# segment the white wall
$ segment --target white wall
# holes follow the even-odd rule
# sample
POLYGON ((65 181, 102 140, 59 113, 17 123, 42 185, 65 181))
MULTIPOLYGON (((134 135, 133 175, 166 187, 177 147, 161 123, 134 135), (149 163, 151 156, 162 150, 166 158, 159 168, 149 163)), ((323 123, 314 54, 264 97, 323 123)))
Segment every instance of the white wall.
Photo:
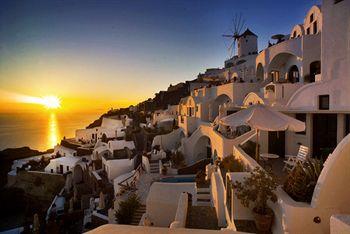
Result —
POLYGON ((218 221, 218 226, 221 227, 226 227, 227 224, 226 219, 226 215, 225 211, 226 207, 226 196, 225 189, 223 181, 220 170, 217 172, 212 173, 211 178, 211 185, 210 190, 211 192, 212 204, 215 208, 218 221))
POLYGON ((174 221, 177 209, 180 196, 183 192, 187 192, 192 194, 192 200, 196 199, 195 195, 196 195, 195 183, 172 183, 154 182, 151 187, 146 201, 146 213, 149 218, 154 224, 154 226, 159 227, 169 227, 172 221, 174 221))
POLYGON ((102 161, 103 165, 105 168, 109 180, 112 180, 121 175, 128 172, 132 171, 134 168, 134 159, 123 159, 107 160, 103 157, 102 156, 102 161))
POLYGON ((170 228, 184 228, 186 227, 186 223, 188 208, 188 194, 186 193, 182 193, 179 199, 174 221, 171 223, 170 228))
POLYGON ((183 135, 184 134, 181 128, 177 128, 179 129, 174 130, 170 133, 163 135, 158 135, 154 137, 152 144, 152 146, 159 145, 161 146, 161 149, 165 150, 169 150, 169 151, 177 149, 180 145, 181 141, 181 135, 183 135))

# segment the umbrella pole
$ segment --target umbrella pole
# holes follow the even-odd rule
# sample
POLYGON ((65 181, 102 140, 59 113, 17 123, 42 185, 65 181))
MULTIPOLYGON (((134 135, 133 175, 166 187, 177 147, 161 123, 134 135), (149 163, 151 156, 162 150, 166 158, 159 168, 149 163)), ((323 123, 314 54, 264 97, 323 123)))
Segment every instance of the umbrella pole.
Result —
POLYGON ((255 158, 258 164, 259 162, 259 131, 257 128, 256 132, 256 136, 257 134, 256 139, 256 153, 255 158))

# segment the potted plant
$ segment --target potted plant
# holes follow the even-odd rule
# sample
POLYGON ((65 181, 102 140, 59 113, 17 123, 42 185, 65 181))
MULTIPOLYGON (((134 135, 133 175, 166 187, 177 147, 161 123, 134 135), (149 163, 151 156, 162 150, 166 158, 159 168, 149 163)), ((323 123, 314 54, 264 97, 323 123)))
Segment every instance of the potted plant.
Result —
POLYGON ((271 228, 274 216, 272 209, 268 207, 267 203, 269 200, 273 202, 277 202, 277 197, 274 192, 277 186, 277 184, 272 174, 268 173, 260 168, 256 167, 251 173, 251 177, 244 178, 244 182, 235 182, 233 185, 236 190, 238 199, 240 199, 243 206, 250 207, 251 202, 253 205, 254 220, 258 231, 262 233, 267 233, 271 228))
POLYGON ((298 163, 294 168, 288 175, 284 182, 283 187, 284 191, 293 199, 298 202, 305 202, 309 203, 311 202, 314 190, 323 167, 322 161, 317 159, 309 159, 303 163, 298 163))

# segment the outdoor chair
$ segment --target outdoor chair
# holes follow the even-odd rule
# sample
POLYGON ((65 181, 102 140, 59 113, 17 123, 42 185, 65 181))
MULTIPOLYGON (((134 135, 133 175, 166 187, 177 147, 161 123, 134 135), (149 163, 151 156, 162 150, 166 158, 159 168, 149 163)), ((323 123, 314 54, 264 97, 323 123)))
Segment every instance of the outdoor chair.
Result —
POLYGON ((288 171, 292 171, 297 164, 298 163, 302 163, 306 161, 307 160, 307 156, 309 152, 309 148, 305 146, 301 145, 300 146, 297 156, 288 155, 284 156, 288 159, 284 161, 285 165, 283 169, 283 171, 288 170, 288 171))

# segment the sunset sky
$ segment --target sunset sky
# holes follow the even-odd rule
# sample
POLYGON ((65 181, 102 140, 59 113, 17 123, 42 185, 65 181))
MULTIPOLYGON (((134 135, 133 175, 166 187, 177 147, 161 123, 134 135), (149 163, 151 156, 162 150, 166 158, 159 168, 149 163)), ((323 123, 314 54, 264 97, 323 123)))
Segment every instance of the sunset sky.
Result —
POLYGON ((35 110, 39 108, 29 104, 13 103, 13 96, 20 95, 36 96, 55 95, 61 98, 63 109, 68 111, 79 110, 106 110, 112 107, 116 108, 138 103, 162 89, 166 89, 168 85, 195 78, 197 74, 209 67, 221 67, 228 54, 226 48, 228 43, 220 36, 230 28, 231 20, 235 13, 242 13, 248 27, 259 36, 259 50, 263 49, 271 35, 278 33, 289 34, 294 24, 301 23, 308 9, 319 1, 308 0, 292 1, 240 1, 236 0, 226 1, 191 1, 185 0, 137 1, 17 1, 0 2, 0 112, 35 110))

